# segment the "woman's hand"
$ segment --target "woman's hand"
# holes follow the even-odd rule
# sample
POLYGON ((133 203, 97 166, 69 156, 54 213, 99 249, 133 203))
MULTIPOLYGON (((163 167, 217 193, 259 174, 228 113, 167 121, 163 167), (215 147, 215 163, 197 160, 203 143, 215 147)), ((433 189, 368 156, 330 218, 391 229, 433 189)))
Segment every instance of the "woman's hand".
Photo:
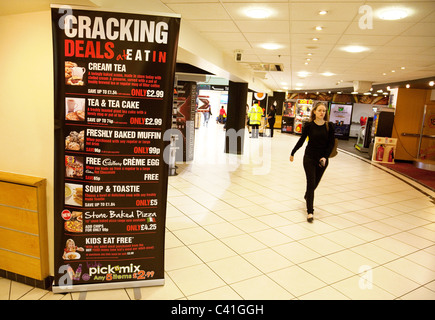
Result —
POLYGON ((325 167, 326 163, 326 158, 322 157, 319 161, 319 165, 322 167, 325 167))
POLYGON ((293 163, 294 158, 291 154, 289 159, 291 163, 292 161, 293 163))

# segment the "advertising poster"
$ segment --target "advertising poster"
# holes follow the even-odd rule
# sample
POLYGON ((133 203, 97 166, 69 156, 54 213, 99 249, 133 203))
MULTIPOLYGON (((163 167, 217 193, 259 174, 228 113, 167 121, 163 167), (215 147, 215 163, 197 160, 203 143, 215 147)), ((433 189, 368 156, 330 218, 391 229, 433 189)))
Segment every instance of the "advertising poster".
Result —
POLYGON ((352 114, 352 110, 353 104, 331 104, 330 113, 330 121, 334 123, 335 127, 335 137, 339 138, 343 138, 345 139, 349 137, 351 122, 352 114))
POLYGON ((55 133, 54 212, 55 274, 53 292, 82 291, 86 289, 133 287, 164 284, 164 241, 168 170, 164 155, 170 141, 164 141, 164 132, 170 128, 176 56, 180 20, 178 16, 133 14, 52 6, 52 20, 54 59, 54 101, 55 133))
POLYGON ((293 102, 287 101, 284 104, 284 106, 282 118, 281 132, 287 132, 291 133, 293 132, 293 128, 295 115, 295 105, 293 102))

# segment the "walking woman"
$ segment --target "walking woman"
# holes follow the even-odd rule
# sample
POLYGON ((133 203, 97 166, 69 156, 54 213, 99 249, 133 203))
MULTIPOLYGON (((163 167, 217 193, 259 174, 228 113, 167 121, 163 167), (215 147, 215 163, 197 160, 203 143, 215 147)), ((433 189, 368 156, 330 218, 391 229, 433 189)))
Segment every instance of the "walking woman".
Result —
POLYGON ((306 201, 307 213, 307 221, 311 223, 313 219, 314 210, 313 206, 314 200, 314 192, 318 185, 328 165, 328 158, 334 146, 334 125, 329 121, 329 117, 326 105, 322 102, 318 102, 311 111, 310 120, 303 125, 302 134, 292 151, 290 157, 290 162, 293 162, 295 153, 303 144, 308 136, 309 139, 308 144, 305 150, 303 162, 307 182, 306 187, 306 192, 304 197, 306 201))

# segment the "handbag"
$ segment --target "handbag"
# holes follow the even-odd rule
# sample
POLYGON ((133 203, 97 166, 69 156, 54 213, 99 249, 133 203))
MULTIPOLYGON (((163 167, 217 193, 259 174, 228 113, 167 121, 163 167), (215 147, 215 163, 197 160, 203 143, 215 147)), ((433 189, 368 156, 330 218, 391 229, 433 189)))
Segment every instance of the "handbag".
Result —
MULTIPOLYGON (((337 146, 338 148, 338 138, 334 138, 334 145, 332 150, 329 156, 329 158, 331 158, 335 157, 338 153, 337 146)), ((328 122, 329 125, 328 127, 327 125, 327 130, 329 133, 329 126, 331 126, 332 126, 333 129, 333 123, 332 122, 328 122)))
POLYGON ((335 157, 338 153, 337 146, 338 148, 338 140, 336 137, 334 140, 334 146, 329 157, 330 158, 331 158, 335 157))

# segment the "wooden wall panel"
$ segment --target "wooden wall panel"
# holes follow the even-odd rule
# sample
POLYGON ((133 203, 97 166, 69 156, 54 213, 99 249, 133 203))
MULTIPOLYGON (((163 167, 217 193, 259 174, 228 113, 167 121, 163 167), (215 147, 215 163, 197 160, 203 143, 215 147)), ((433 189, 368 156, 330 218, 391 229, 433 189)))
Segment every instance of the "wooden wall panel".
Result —
POLYGON ((49 276, 48 243, 46 201, 46 179, 4 172, 0 172, 0 269, 35 279, 39 280, 43 280, 49 276))
POLYGON ((0 204, 32 210, 37 210, 37 192, 36 188, 29 188, 28 186, 16 184, 14 183, 0 182, 0 204))
POLYGON ((409 137, 400 135, 403 133, 420 133, 421 124, 423 115, 424 106, 428 100, 430 94, 430 90, 400 88, 398 92, 392 138, 398 138, 395 159, 398 160, 407 160, 411 161, 415 159, 417 155, 418 143, 418 137, 409 137))

